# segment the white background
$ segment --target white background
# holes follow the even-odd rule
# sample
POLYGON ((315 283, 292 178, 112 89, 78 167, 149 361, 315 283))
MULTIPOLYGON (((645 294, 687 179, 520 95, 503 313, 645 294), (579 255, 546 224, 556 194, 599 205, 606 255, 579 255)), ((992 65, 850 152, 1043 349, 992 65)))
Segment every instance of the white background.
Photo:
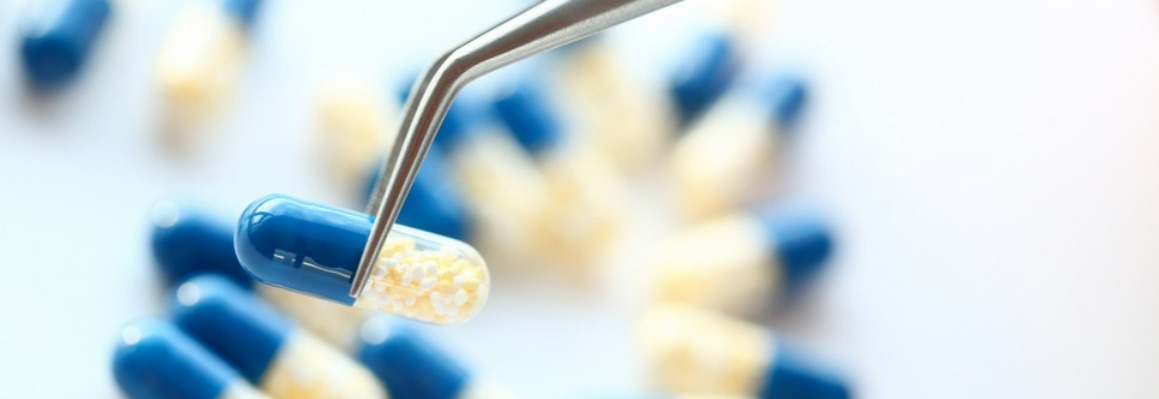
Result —
MULTIPOLYGON (((986 0, 973 2, 785 0, 770 26, 761 59, 806 67, 814 93, 793 161, 799 194, 827 205, 840 225, 840 255, 818 290, 780 324, 848 375, 862 398, 1085 397, 1153 398, 1159 391, 1159 183, 1159 15, 1152 1, 986 0)), ((321 201, 350 202, 327 183, 314 150, 312 90, 329 65, 360 63, 382 70, 387 82, 519 7, 512 2, 463 0, 416 2, 271 0, 266 6, 235 100, 196 150, 179 160, 158 145, 153 59, 179 3, 170 1, 122 0, 96 56, 74 88, 44 102, 27 97, 14 59, 16 22, 23 1, 0 1, 0 51, 0 298, 0 392, 6 397, 115 397, 108 359, 118 327, 135 317, 162 313, 161 294, 147 251, 147 206, 172 191, 187 193, 235 212, 257 196, 279 191, 321 201)), ((493 302, 481 317, 461 329, 429 332, 473 368, 529 398, 643 392, 630 329, 639 307, 637 262, 643 250, 628 250, 601 288, 561 289, 559 282, 497 280, 493 302)), ((686 44, 698 0, 619 29, 623 46, 647 47, 659 54, 686 44)), ((662 75, 665 64, 641 50, 633 66, 662 75)))

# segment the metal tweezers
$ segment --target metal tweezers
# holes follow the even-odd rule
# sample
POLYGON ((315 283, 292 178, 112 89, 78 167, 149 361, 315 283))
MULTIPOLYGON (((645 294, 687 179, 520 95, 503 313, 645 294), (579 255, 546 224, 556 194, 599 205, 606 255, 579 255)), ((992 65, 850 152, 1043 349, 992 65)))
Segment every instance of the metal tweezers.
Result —
POLYGON ((546 0, 535 5, 460 45, 440 57, 427 68, 415 83, 405 106, 397 137, 372 192, 366 210, 374 220, 350 293, 354 297, 359 297, 387 236, 397 217, 415 178, 452 101, 461 88, 476 78, 523 59, 581 39, 624 22, 676 3, 681 0, 546 0))

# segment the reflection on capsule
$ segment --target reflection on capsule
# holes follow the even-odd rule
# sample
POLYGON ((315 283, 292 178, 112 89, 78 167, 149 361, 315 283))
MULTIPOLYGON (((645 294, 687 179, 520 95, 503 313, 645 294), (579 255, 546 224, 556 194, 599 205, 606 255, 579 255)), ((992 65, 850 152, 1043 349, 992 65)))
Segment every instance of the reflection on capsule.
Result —
POLYGON ((25 18, 20 38, 20 54, 25 72, 32 87, 42 90, 56 89, 64 86, 71 82, 86 63, 93 48, 105 27, 111 11, 111 6, 108 0, 34 0, 25 18))
POLYGON ((598 38, 571 48, 564 55, 554 76, 563 94, 564 108, 573 113, 576 130, 610 155, 615 164, 626 173, 640 172, 658 158, 669 137, 676 128, 677 116, 667 96, 660 88, 632 74, 622 62, 622 57, 598 38))
MULTIPOLYGON (((247 289, 253 287, 253 279, 239 263, 234 251, 233 236, 236 223, 234 219, 218 217, 196 204, 166 199, 154 205, 152 215, 152 236, 151 241, 154 259, 162 275, 171 283, 183 281, 197 275, 211 273, 228 277, 240 286, 247 289)), ((314 332, 331 344, 344 348, 351 347, 357 327, 364 317, 363 312, 319 299, 270 287, 259 287, 258 293, 281 311, 293 317, 308 329, 314 332)))
POLYGON ((749 396, 764 399, 844 399, 850 396, 846 383, 804 363, 792 348, 761 327, 692 307, 676 305, 663 305, 649 310, 641 324, 641 343, 657 384, 665 391, 695 394, 721 394, 749 396))
MULTIPOLYGON (((467 242, 472 242, 473 225, 462 194, 456 186, 441 151, 429 151, 410 189, 397 219, 397 223, 467 242)), ((372 171, 366 185, 366 196, 368 199, 378 179, 381 167, 377 167, 372 171)))
POLYGON ((359 360, 369 368, 387 388, 392 399, 483 399, 503 397, 480 384, 465 368, 411 328, 399 322, 377 317, 367 321, 361 328, 361 348, 358 355, 359 360))
POLYGON ((724 94, 737 76, 742 61, 737 41, 724 32, 712 32, 701 37, 688 54, 681 58, 680 67, 669 84, 669 92, 682 124, 693 121, 724 94))
POLYGON ((360 259, 371 229, 372 216, 278 195, 271 195, 253 202, 241 216, 235 238, 235 250, 243 266, 257 279, 266 284, 308 294, 350 306, 387 313, 435 324, 459 324, 473 317, 487 300, 490 278, 485 263, 472 247, 459 241, 396 224, 392 227, 359 298, 349 296, 360 259))
POLYGON ((788 210, 777 212, 748 212, 729 215, 694 226, 678 233, 663 242, 651 263, 656 276, 658 300, 685 303, 736 314, 753 314, 768 308, 770 303, 794 293, 805 286, 817 274, 832 251, 833 239, 829 226, 820 217, 802 210, 788 210))
POLYGON ((270 396, 294 398, 384 398, 384 392, 368 371, 352 359, 293 324, 267 305, 227 280, 218 276, 206 275, 191 279, 179 286, 173 298, 173 311, 175 323, 182 329, 237 369, 244 377, 270 396))
POLYGON ((501 93, 492 104, 496 113, 509 129, 523 149, 534 157, 542 171, 548 192, 548 201, 535 229, 541 252, 551 260, 585 266, 599 256, 617 236, 623 224, 625 195, 621 179, 612 161, 601 148, 578 144, 574 137, 564 135, 561 120, 542 89, 543 84, 530 80, 522 80, 501 93))
POLYGON ((169 108, 171 121, 177 125, 193 122, 213 111, 226 95, 233 84, 244 45, 246 32, 252 26, 262 0, 207 0, 189 2, 181 11, 159 54, 157 70, 161 87, 169 108))
POLYGON ((241 375, 222 360, 168 322, 154 319, 136 321, 122 329, 113 357, 113 373, 118 386, 127 397, 135 399, 258 399, 266 397, 243 379, 241 375))
POLYGON ((790 129, 798 117, 806 99, 804 82, 797 76, 783 76, 761 94, 741 87, 731 92, 691 126, 688 132, 674 147, 670 161, 678 204, 683 215, 692 220, 701 219, 738 207, 761 196, 762 183, 770 179, 780 145, 782 132, 790 129))

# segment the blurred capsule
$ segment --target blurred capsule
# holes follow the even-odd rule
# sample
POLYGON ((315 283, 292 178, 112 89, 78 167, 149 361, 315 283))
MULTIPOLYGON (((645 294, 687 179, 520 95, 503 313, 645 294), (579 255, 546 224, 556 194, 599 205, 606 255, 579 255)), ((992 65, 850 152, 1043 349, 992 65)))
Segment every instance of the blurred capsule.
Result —
POLYGON ((347 356, 294 325, 277 312, 224 278, 208 275, 190 279, 177 288, 173 302, 174 322, 182 329, 237 369, 244 377, 272 397, 303 398, 380 398, 385 396, 383 390, 365 368, 347 356))
POLYGON ((782 77, 762 94, 741 88, 731 92, 691 126, 688 132, 676 145, 669 160, 675 186, 677 203, 682 214, 690 220, 704 219, 741 206, 756 199, 767 189, 762 183, 771 180, 783 135, 797 120, 806 99, 805 84, 801 78, 792 75, 782 77))
POLYGON ((688 228, 665 240, 651 262, 656 278, 657 300, 684 303, 731 313, 750 315, 769 308, 774 301, 784 298, 804 287, 820 270, 832 251, 833 240, 829 225, 818 216, 801 210, 790 210, 779 212, 749 212, 732 214, 688 228))
POLYGON ((565 134, 560 117, 542 89, 543 84, 532 80, 522 80, 500 93, 494 101, 493 106, 500 120, 504 122, 523 149, 534 157, 543 173, 548 192, 547 205, 535 229, 539 250, 551 260, 581 265, 589 264, 600 255, 618 235, 623 224, 626 195, 620 176, 611 160, 602 149, 577 143, 575 138, 565 134))
POLYGON ((507 397, 478 382, 465 368, 412 329, 400 323, 381 317, 369 319, 362 327, 361 341, 362 345, 358 355, 359 360, 369 368, 387 388, 392 399, 485 399, 507 397))
MULTIPOLYGON (((252 288, 254 280, 238 261, 234 251, 233 237, 236 224, 235 219, 220 217, 193 203, 166 199, 154 205, 152 215, 153 228, 151 242, 154 259, 163 276, 171 283, 184 281, 194 276, 209 273, 227 277, 243 288, 252 288)), ((363 319, 363 312, 319 299, 275 288, 263 287, 258 288, 258 293, 281 311, 293 317, 308 329, 314 332, 331 344, 345 348, 351 347, 355 339, 357 327, 363 319)))
POLYGON ((20 35, 20 54, 25 72, 32 87, 41 90, 50 90, 62 87, 70 83, 84 66, 94 46, 104 29, 111 12, 111 6, 108 0, 34 0, 25 18, 24 25, 20 35))
POLYGON ((641 343, 657 384, 665 391, 692 394, 720 394, 750 396, 762 399, 843 399, 851 396, 845 382, 804 363, 789 346, 761 327, 696 308, 676 305, 663 305, 649 310, 641 324, 641 343))
MULTIPOLYGON (((397 223, 467 242, 473 241, 473 231, 474 227, 462 194, 457 186, 441 151, 429 151, 404 202, 397 219, 397 223)), ((368 198, 378 179, 381 166, 374 168, 367 183, 365 197, 368 198)))
POLYGON ((737 41, 726 32, 717 31, 705 34, 692 48, 689 54, 684 56, 674 77, 670 83, 669 93, 679 116, 681 124, 686 124, 696 119, 726 92, 737 76, 741 62, 740 50, 737 41))
POLYGON ((362 71, 340 70, 329 73, 320 88, 316 106, 320 137, 320 147, 331 171, 339 180, 360 185, 365 178, 367 171, 376 167, 382 154, 390 148, 395 132, 390 130, 391 111, 397 107, 376 89, 379 85, 362 71))
POLYGON ((157 70, 162 91, 166 100, 171 123, 178 127, 195 122, 213 112, 224 99, 234 84, 247 31, 251 26, 263 0, 194 0, 183 7, 159 54, 157 70))
POLYGON ((127 397, 134 399, 258 399, 266 397, 243 379, 241 375, 222 360, 168 322, 154 319, 136 321, 122 329, 113 357, 113 373, 118 386, 127 397))
POLYGON ((242 265, 257 279, 266 284, 308 294, 349 306, 386 313, 434 324, 459 324, 473 317, 486 301, 489 289, 489 278, 486 264, 472 247, 459 241, 396 224, 392 227, 359 298, 350 296, 355 274, 370 233, 372 216, 278 195, 271 195, 253 202, 242 214, 235 239, 235 249, 242 265))

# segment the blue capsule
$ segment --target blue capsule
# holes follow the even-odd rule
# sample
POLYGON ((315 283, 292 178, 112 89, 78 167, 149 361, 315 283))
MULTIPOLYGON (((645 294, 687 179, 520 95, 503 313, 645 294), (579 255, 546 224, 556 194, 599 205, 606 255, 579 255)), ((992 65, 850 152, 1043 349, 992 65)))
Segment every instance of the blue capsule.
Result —
POLYGON ((546 94, 541 90, 543 83, 527 80, 520 80, 494 100, 493 106, 499 118, 507 127, 520 145, 529 153, 537 156, 557 146, 561 139, 561 133, 560 116, 556 115, 546 94))
MULTIPOLYGON (((433 147, 445 152, 450 152, 468 140, 469 136, 478 131, 477 126, 480 120, 485 118, 486 112, 478 93, 465 89, 457 95, 448 110, 433 141, 433 147)), ((416 78, 406 80, 406 85, 400 87, 398 93, 400 102, 406 104, 416 78)))
POLYGON ((362 329, 361 348, 357 356, 387 388, 392 399, 452 399, 464 397, 472 377, 461 365, 433 346, 411 328, 379 318, 368 320, 362 329))
POLYGON ((238 24, 244 28, 251 28, 254 24, 260 7, 265 0, 222 0, 221 6, 223 10, 235 20, 238 24))
POLYGON ((208 350, 168 322, 153 319, 134 322, 122 329, 113 357, 113 372, 115 380, 126 396, 135 399, 204 399, 253 398, 262 397, 238 372, 208 350))
POLYGON ((725 93, 738 74, 742 60, 735 39, 722 32, 714 32, 700 39, 696 44, 693 51, 685 58, 669 87, 669 91, 680 117, 682 125, 692 121, 725 93))
MULTIPOLYGON (((459 240, 470 241, 470 236, 473 226, 462 194, 455 184, 441 151, 430 151, 425 158, 409 192, 397 219, 399 223, 459 240)), ((380 168, 374 168, 366 188, 368 198, 379 177, 380 168)))
POLYGON ((34 87, 44 90, 59 88, 71 82, 86 63, 93 48, 105 27, 111 11, 111 6, 108 0, 39 0, 29 15, 20 38, 20 54, 26 74, 34 87))
POLYGON ((234 224, 229 220, 217 218, 193 204, 168 200, 164 200, 153 206, 151 244, 153 255, 163 275, 171 282, 179 282, 201 273, 216 273, 229 278, 246 289, 253 285, 253 279, 239 263, 233 249, 234 224))

